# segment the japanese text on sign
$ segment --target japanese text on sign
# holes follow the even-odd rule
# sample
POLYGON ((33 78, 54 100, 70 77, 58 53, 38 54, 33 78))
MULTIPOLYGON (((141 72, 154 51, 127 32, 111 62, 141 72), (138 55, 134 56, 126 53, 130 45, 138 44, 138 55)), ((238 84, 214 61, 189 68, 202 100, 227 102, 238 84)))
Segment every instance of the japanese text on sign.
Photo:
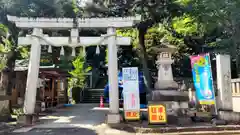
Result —
POLYGON ((126 81, 139 81, 137 80, 138 78, 138 69, 136 68, 124 68, 123 70, 123 74, 124 78, 122 78, 126 81))
POLYGON ((128 120, 139 120, 140 118, 139 112, 125 111, 125 119, 128 120))
POLYGON ((123 68, 122 73, 123 71, 123 88, 124 106, 124 111, 128 111, 139 112, 140 108, 139 90, 139 85, 138 68, 136 67, 126 67, 128 68, 123 68))
POLYGON ((166 123, 167 121, 166 109, 165 106, 161 105, 150 105, 148 106, 149 122, 151 124, 166 123))

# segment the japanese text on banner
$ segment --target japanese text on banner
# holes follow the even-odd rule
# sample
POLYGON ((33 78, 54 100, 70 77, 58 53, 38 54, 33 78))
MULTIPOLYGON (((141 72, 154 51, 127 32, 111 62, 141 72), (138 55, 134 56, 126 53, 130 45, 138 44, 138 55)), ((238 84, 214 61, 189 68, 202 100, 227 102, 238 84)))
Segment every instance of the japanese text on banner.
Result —
POLYGON ((191 57, 191 62, 192 70, 194 85, 196 90, 196 94, 197 98, 201 105, 202 104, 206 104, 211 105, 215 103, 215 95, 213 86, 212 73, 211 67, 210 58, 208 54, 202 54, 204 55, 192 56, 191 57))

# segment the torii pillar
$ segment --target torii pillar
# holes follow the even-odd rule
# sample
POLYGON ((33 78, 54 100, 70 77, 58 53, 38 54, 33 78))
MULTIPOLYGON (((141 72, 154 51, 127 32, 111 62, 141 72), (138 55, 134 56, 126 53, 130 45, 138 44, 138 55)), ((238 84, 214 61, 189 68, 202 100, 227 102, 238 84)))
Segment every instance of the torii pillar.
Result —
MULTIPOLYGON (((114 36, 112 36, 108 38, 108 71, 109 89, 109 97, 110 97, 109 101, 110 107, 109 109, 110 111, 107 118, 108 123, 120 123, 119 106, 119 97, 118 78, 118 63, 117 54, 116 37, 114 36)), ((107 29, 107 35, 115 35, 116 33, 116 28, 115 28, 112 27, 107 29)))
MULTIPOLYGON (((25 120, 26 118, 26 124, 31 124, 33 115, 35 113, 34 109, 35 110, 36 99, 37 87, 39 73, 40 59, 41 53, 41 49, 40 40, 36 37, 31 37, 32 39, 32 43, 31 47, 29 64, 28 71, 27 79, 25 96, 24 107, 24 114, 26 115, 25 120)), ((42 36, 43 31, 39 28, 34 28, 33 30, 33 34, 37 36, 42 36)))

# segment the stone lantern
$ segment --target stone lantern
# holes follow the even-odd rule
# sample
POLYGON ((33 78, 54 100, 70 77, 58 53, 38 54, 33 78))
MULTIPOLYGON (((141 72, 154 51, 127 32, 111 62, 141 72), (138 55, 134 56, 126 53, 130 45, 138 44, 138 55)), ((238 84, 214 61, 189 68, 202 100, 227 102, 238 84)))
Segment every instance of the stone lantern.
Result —
MULTIPOLYGON (((178 85, 178 83, 174 81, 173 76, 172 70, 172 66, 171 66, 174 61, 172 58, 172 54, 176 51, 176 47, 172 45, 166 44, 162 44, 164 45, 156 46, 151 48, 151 52, 157 54, 157 61, 156 61, 158 72, 158 77, 153 90, 151 90, 147 96, 148 102, 148 104, 164 104, 166 107, 168 116, 174 116, 172 115, 179 117, 179 110, 189 109, 188 108, 188 103, 189 101, 188 92, 180 91, 178 85)), ((173 122, 175 121, 176 123, 176 118, 173 122)))
POLYGON ((158 54, 157 57, 157 61, 156 61, 158 72, 158 78, 156 83, 155 84, 154 88, 157 89, 171 90, 175 88, 178 88, 178 85, 173 79, 172 67, 171 66, 174 61, 173 59, 172 61, 172 52, 173 54, 176 50, 177 49, 173 46, 167 45, 160 45, 162 46, 153 47, 152 49, 158 54))

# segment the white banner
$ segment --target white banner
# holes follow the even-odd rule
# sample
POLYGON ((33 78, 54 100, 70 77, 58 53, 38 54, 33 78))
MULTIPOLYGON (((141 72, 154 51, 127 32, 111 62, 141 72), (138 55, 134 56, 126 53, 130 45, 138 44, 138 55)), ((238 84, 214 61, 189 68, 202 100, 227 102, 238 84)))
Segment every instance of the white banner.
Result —
POLYGON ((139 83, 138 68, 136 67, 130 67, 128 68, 123 68, 123 72, 122 70, 123 76, 123 87, 124 105, 124 110, 127 111, 140 111, 140 106, 139 89, 139 83))

